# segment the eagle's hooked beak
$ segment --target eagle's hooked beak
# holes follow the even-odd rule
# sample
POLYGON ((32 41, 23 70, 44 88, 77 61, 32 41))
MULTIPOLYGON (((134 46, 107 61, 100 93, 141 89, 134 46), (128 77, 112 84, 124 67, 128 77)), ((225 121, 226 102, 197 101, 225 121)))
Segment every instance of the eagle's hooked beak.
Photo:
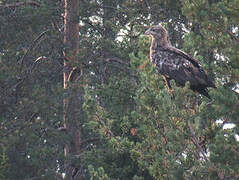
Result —
POLYGON ((145 33, 145 35, 150 35, 151 34, 151 30, 149 28, 145 33))

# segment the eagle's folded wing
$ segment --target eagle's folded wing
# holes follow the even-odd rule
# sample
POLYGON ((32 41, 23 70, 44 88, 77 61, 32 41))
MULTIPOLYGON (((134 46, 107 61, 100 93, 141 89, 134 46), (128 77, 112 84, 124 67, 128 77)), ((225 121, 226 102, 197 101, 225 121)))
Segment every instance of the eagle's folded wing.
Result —
POLYGON ((158 49, 158 51, 154 53, 153 57, 153 61, 157 67, 158 71, 163 75, 170 79, 175 79, 176 82, 181 85, 184 86, 187 81, 189 81, 192 88, 198 86, 203 87, 215 87, 215 85, 209 80, 207 75, 198 61, 179 49, 169 46, 167 47, 163 47, 158 49))

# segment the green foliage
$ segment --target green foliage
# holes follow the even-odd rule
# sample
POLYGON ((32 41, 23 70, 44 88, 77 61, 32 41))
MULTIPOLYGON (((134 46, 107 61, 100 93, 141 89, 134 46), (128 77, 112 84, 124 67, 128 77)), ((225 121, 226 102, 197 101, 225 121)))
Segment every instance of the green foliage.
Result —
POLYGON ((88 169, 89 169, 90 176, 90 180, 110 180, 110 179, 107 175, 106 173, 105 175, 104 169, 101 167, 96 170, 94 169, 92 165, 89 165, 88 169))
POLYGON ((133 1, 112 0, 92 1, 80 1, 79 21, 80 29, 80 46, 78 60, 70 65, 82 68, 81 75, 75 83, 70 83, 67 92, 62 88, 63 59, 62 50, 69 47, 63 44, 63 4, 58 1, 38 1, 39 7, 27 4, 16 7, 6 7, 7 4, 13 4, 20 1, 0 1, 0 112, 0 179, 61 179, 66 169, 63 149, 67 142, 72 142, 72 136, 63 129, 63 97, 71 97, 71 92, 80 89, 84 97, 78 98, 83 101, 83 110, 79 108, 80 120, 78 128, 82 131, 81 144, 82 151, 72 157, 72 165, 79 169, 76 179, 130 179, 136 180, 169 179, 239 179, 239 143, 235 137, 239 132, 238 120, 239 114, 239 96, 238 92, 239 72, 238 14, 239 5, 238 0, 187 0, 183 1, 163 0, 133 1), (150 63, 148 57, 151 38, 142 35, 148 25, 162 23, 169 30, 170 41, 174 46, 179 47, 199 60, 212 79, 216 82, 217 88, 208 90, 212 100, 196 94, 191 91, 188 84, 183 88, 177 86, 175 82, 171 81, 173 89, 174 98, 165 86, 162 78, 150 63), (225 125, 233 123, 233 129, 225 129, 225 125))
POLYGON ((1 179, 5 179, 7 180, 8 178, 7 176, 9 168, 8 158, 6 154, 6 151, 4 147, 0 148, 2 149, 0 152, 1 152, 0 157, 0 177, 1 179))

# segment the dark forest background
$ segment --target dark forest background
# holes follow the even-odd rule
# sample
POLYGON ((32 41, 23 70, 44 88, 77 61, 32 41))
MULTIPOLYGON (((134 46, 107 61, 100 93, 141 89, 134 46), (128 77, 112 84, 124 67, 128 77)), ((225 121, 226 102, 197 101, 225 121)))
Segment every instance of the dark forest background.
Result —
POLYGON ((60 179, 121 180, 156 180, 161 179, 174 180, 223 179, 234 180, 239 179, 239 86, 239 0, 233 0, 70 0, 38 0, 32 1, 0 0, 0 179, 6 180, 25 179, 60 179), (180 88, 173 83, 175 99, 172 99, 156 69, 149 64, 149 54, 150 38, 143 35, 148 26, 160 23, 168 30, 171 43, 198 59, 216 84, 217 89, 210 89, 211 100, 192 92, 188 87, 180 88), (67 14, 66 3, 78 1, 77 9, 70 22, 77 24, 76 31, 79 36, 70 40, 66 38, 70 36, 66 31, 67 23, 64 18, 67 14), (69 41, 76 42, 77 46, 69 45, 69 41), (68 80, 62 77, 67 74, 68 80))

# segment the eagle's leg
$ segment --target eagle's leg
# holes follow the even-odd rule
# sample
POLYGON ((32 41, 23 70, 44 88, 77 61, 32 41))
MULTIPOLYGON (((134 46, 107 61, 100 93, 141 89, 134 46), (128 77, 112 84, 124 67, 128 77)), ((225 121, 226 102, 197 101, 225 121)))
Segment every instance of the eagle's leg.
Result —
POLYGON ((172 96, 173 100, 174 98, 174 91, 171 86, 170 83, 170 78, 168 78, 165 76, 163 76, 164 81, 168 89, 168 90, 172 96))

